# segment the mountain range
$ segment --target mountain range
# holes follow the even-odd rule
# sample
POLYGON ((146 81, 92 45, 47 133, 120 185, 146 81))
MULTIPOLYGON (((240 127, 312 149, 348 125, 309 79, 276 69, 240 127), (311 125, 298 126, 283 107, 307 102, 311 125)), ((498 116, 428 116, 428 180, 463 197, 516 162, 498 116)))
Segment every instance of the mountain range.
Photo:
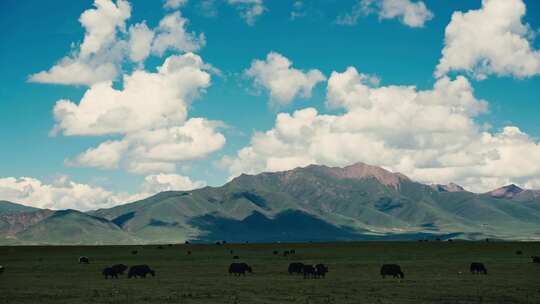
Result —
POLYGON ((512 240, 540 240, 540 191, 522 189, 515 185, 510 185, 482 194, 469 192, 457 184, 439 185, 427 185, 413 181, 403 174, 390 172, 382 168, 359 163, 342 168, 312 165, 287 171, 249 175, 240 175, 221 187, 209 187, 188 191, 166 191, 139 201, 110 208, 84 212, 73 210, 45 210, 0 200, 0 244, 132 244, 229 241, 227 242, 274 242, 348 240, 378 240, 443 239, 455 238, 471 240, 489 238, 512 240))

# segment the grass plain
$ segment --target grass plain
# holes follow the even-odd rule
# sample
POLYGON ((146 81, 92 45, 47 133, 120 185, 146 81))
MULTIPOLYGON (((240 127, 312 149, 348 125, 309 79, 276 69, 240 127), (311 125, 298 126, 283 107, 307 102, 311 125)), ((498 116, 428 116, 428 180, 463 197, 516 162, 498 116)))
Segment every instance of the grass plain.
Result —
POLYGON ((509 303, 540 303, 540 264, 531 263, 530 255, 540 255, 540 243, 494 242, 457 242, 356 242, 289 244, 245 244, 207 245, 197 244, 164 246, 159 250, 157 245, 139 246, 14 246, 0 247, 0 264, 6 268, 0 276, 0 304, 37 303, 214 303, 310 303, 509 303), (127 265, 147 264, 157 272, 157 276, 144 279, 127 279, 126 274, 118 279, 105 280, 101 274, 103 267, 122 262, 127 265), (294 261, 316 264, 323 263, 330 267, 326 279, 308 279, 287 273, 288 264, 294 261), (229 276, 227 270, 233 255, 238 255, 240 259, 253 267, 254 273, 243 277, 229 276), (399 263, 405 273, 405 279, 380 278, 379 270, 382 263, 399 263), (468 270, 470 262, 483 262, 488 269, 488 275, 471 275, 468 270), (78 264, 78 256, 89 256, 91 263, 87 265, 78 264), (296 254, 285 257, 280 253, 295 248, 296 254), (273 250, 278 250, 280 254, 274 255, 273 250), (523 255, 515 254, 519 249, 523 255), (136 249, 138 254, 131 254, 136 249))

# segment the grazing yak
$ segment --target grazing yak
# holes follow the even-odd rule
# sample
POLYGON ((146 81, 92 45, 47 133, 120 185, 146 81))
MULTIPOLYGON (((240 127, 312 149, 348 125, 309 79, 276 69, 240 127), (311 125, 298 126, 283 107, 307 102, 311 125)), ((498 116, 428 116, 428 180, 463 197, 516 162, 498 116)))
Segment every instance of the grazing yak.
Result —
POLYGON ((470 266, 470 272, 473 274, 479 274, 484 273, 482 274, 487 275, 487 270, 483 263, 473 262, 470 266))
POLYGON ((403 279, 404 278, 404 274, 402 271, 400 266, 396 264, 384 264, 381 268, 380 273, 383 278, 387 276, 391 276, 395 278, 399 278, 403 279))
POLYGON ((240 257, 236 255, 232 257, 234 258, 232 259, 239 259, 240 257))
POLYGON ((293 262, 295 263, 290 263, 288 269, 289 274, 302 274, 303 272, 303 270, 304 264, 299 262, 293 262))
POLYGON ((323 264, 318 264, 315 266, 316 272, 316 276, 319 277, 325 277, 326 273, 328 273, 328 267, 323 264))
POLYGON ((540 263, 540 256, 531 256, 532 262, 535 263, 540 263))
POLYGON ((230 265, 228 270, 229 274, 229 275, 233 274, 236 276, 245 275, 246 272, 252 273, 252 269, 250 266, 245 263, 233 263, 231 264, 230 265))
POLYGON ((135 277, 135 278, 139 277, 146 278, 146 274, 151 274, 154 278, 155 274, 155 271, 151 269, 148 265, 134 265, 136 266, 131 266, 128 273, 128 278, 130 278, 135 277))
POLYGON ((107 267, 103 269, 102 274, 105 278, 106 279, 110 278, 114 278, 118 279, 118 273, 111 267, 107 267))
POLYGON ((278 255, 280 253, 276 250, 274 251, 273 252, 274 255, 278 255))
POLYGON ((124 272, 129 268, 125 265, 123 264, 116 264, 111 267, 117 274, 124 274, 124 272))
POLYGON ((316 268, 311 265, 304 265, 303 268, 303 273, 304 279, 311 278, 316 278, 317 276, 316 272, 317 272, 316 268))
POLYGON ((0 274, 1 274, 4 272, 4 268, 1 264, 0 266, 0 274))
POLYGON ((132 255, 137 255, 138 253, 138 251, 136 250, 134 250, 132 251, 131 252, 132 255))
POLYGON ((85 256, 81 256, 80 258, 79 256, 79 264, 89 264, 89 258, 85 256))

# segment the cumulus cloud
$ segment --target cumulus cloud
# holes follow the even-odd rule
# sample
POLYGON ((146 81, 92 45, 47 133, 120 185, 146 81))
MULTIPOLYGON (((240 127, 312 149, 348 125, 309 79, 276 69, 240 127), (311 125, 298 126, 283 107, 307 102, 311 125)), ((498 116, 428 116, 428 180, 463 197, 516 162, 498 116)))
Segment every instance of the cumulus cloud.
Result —
POLYGON ((172 9, 177 9, 187 4, 188 0, 165 0, 164 5, 165 8, 172 9))
POLYGON ((190 190, 203 187, 207 184, 201 181, 193 181, 189 177, 176 174, 158 174, 146 176, 138 192, 133 193, 123 192, 114 192, 101 187, 88 184, 78 183, 69 179, 67 176, 61 176, 50 182, 46 182, 32 177, 8 177, 0 178, 0 200, 5 200, 39 208, 58 210, 67 209, 74 209, 84 211, 93 210, 101 208, 107 208, 143 199, 162 191, 177 190, 190 190))
POLYGON ((56 64, 48 70, 39 72, 30 76, 28 81, 42 83, 49 83, 69 85, 91 85, 116 79, 123 64, 129 61, 137 63, 141 66, 145 59, 152 54, 160 57, 164 55, 166 51, 190 52, 198 50, 205 45, 205 34, 196 34, 187 30, 188 21, 178 11, 165 16, 156 28, 150 30, 144 21, 127 27, 126 23, 131 14, 131 6, 126 0, 95 0, 94 7, 83 12, 79 20, 85 31, 83 42, 79 46, 75 45, 70 55, 63 58, 56 64))
POLYGON ((398 171, 422 182, 459 182, 471 190, 482 191, 509 180, 525 183, 531 179, 540 177, 540 146, 516 127, 510 126, 498 132, 492 133, 476 123, 475 118, 487 110, 487 102, 475 97, 472 86, 465 77, 459 76, 454 79, 447 77, 439 78, 431 90, 419 90, 412 86, 399 86, 395 85, 379 87, 370 80, 370 76, 360 73, 352 66, 343 72, 333 72, 328 82, 327 103, 332 106, 342 108, 345 113, 337 115, 325 115, 312 108, 297 111, 292 114, 278 113, 274 127, 266 132, 258 132, 254 134, 249 145, 243 148, 233 157, 225 157, 221 162, 229 168, 232 177, 242 173, 257 173, 265 171, 278 171, 311 164, 320 164, 342 166, 360 161, 398 171))
POLYGON ((156 30, 155 38, 152 44, 152 52, 159 56, 163 55, 166 50, 173 50, 185 52, 191 52, 199 50, 203 46, 205 45, 205 37, 202 33, 197 36, 195 33, 187 32, 186 27, 188 21, 178 11, 164 17, 160 22, 156 30))
POLYGON ((129 29, 129 55, 130 59, 134 62, 142 62, 150 55, 151 51, 151 45, 155 35, 154 31, 149 29, 145 22, 133 25, 129 29))
POLYGON ((440 77, 451 71, 465 71, 482 80, 491 74, 502 76, 508 75, 520 78, 529 77, 540 74, 540 51, 532 49, 529 39, 532 33, 529 26, 523 23, 522 19, 526 12, 526 7, 522 0, 483 0, 481 9, 465 12, 455 12, 445 32, 445 44, 440 61, 435 72, 436 76, 440 77))
POLYGON ((267 55, 266 60, 255 60, 251 63, 251 67, 244 72, 248 77, 253 78, 255 85, 267 89, 270 94, 271 100, 281 104, 289 104, 295 97, 299 96, 305 98, 310 98, 313 87, 318 83, 327 79, 319 70, 313 69, 306 72, 293 68, 290 60, 278 53, 272 52, 267 55))
POLYGON ((423 27, 425 23, 433 18, 433 13, 428 9, 423 1, 414 2, 410 0, 359 0, 353 7, 349 13, 338 16, 336 23, 343 25, 356 25, 360 17, 372 14, 377 14, 380 19, 389 19, 398 18, 404 24, 410 27, 423 27))
POLYGON ((236 7, 240 13, 241 17, 245 20, 248 25, 253 26, 256 20, 259 16, 263 14, 266 9, 264 6, 263 0, 227 0, 228 4, 236 7))
POLYGON ((114 193, 99 187, 75 182, 70 180, 66 177, 61 177, 50 183, 46 183, 38 179, 27 177, 7 177, 5 178, 0 178, 0 199, 20 203, 38 208, 55 209, 64 209, 91 210, 101 208, 106 208, 138 199, 143 197, 136 195, 130 195, 126 193, 114 193))
POLYGON ((206 186, 205 182, 199 181, 193 181, 188 177, 176 174, 157 174, 155 175, 150 175, 145 177, 143 185, 143 190, 148 193, 156 193, 164 191, 184 191, 191 190, 199 188, 206 186))
POLYGON ((70 136, 77 135, 82 136, 117 135, 123 136, 120 140, 104 142, 95 148, 91 148, 67 163, 81 166, 109 169, 121 166, 134 173, 173 172, 177 162, 201 158, 221 148, 225 143, 225 137, 217 131, 221 124, 202 118, 187 118, 188 108, 193 100, 210 85, 210 71, 214 68, 203 62, 198 55, 189 53, 182 55, 175 55, 168 57, 155 73, 139 70, 124 76, 122 89, 117 89, 109 82, 98 83, 89 88, 78 103, 67 100, 58 100, 53 111, 56 122, 53 132, 70 136))
POLYGON ((186 118, 187 109, 192 99, 198 95, 200 91, 208 87, 210 83, 210 74, 206 71, 207 67, 199 56, 192 53, 181 55, 173 55, 166 59, 162 66, 158 67, 155 73, 139 70, 124 76, 122 89, 115 89, 111 82, 104 82, 93 85, 86 91, 78 104, 68 100, 61 100, 56 103, 53 111, 56 122, 54 130, 65 135, 102 135, 127 133, 145 129, 163 127, 183 123, 186 118))
POLYGON ((117 35, 118 31, 125 31, 125 23, 131 14, 131 6, 126 0, 119 0, 115 3, 110 0, 95 0, 94 3, 95 8, 89 9, 83 12, 79 19, 80 23, 85 29, 84 39, 79 48, 73 51, 73 54, 66 57, 47 71, 43 71, 30 76, 29 80, 33 82, 62 84, 71 85, 78 85, 82 84, 87 85, 107 80, 113 79, 117 74, 117 68, 114 62, 118 61, 121 56, 121 46, 116 43, 117 35))
POLYGON ((122 157, 122 156, 128 148, 128 141, 107 141, 100 144, 95 148, 91 148, 86 151, 78 156, 74 161, 67 161, 68 165, 76 166, 89 167, 93 167, 105 169, 112 169, 117 168, 122 157))

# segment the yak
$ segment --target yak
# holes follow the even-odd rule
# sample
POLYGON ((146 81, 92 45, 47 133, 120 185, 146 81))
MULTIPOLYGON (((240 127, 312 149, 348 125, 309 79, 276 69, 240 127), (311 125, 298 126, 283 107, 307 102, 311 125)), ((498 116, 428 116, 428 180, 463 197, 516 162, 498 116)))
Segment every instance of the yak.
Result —
POLYGON ((124 274, 124 272, 129 268, 125 265, 123 264, 116 264, 111 267, 117 274, 124 274))
POLYGON ((128 278, 136 277, 140 277, 145 278, 147 274, 151 274, 154 278, 155 274, 155 271, 151 269, 148 265, 134 265, 136 266, 131 266, 128 273, 128 278))
POLYGON ((487 275, 487 270, 483 263, 473 262, 470 266, 470 272, 473 274, 479 274, 484 273, 482 274, 487 275))
POLYGON ((303 270, 304 264, 299 262, 293 262, 295 263, 290 263, 288 269, 288 273, 292 275, 293 273, 298 274, 302 274, 303 272, 303 270))
POLYGON ((318 264, 315 266, 316 272, 316 276, 319 277, 325 277, 326 273, 328 273, 328 267, 323 264, 318 264))
POLYGON ((116 270, 111 267, 107 267, 103 269, 102 274, 103 276, 104 274, 105 279, 111 278, 115 278, 118 279, 118 274, 116 270))
POLYGON ((233 263, 231 264, 230 265, 228 270, 229 274, 229 275, 234 274, 236 275, 234 276, 244 275, 244 277, 246 272, 252 273, 252 268, 248 265, 245 263, 233 263))
POLYGON ((311 278, 316 278, 317 276, 317 272, 316 268, 311 265, 304 265, 303 268, 303 273, 304 279, 311 278))
POLYGON ((532 262, 535 263, 540 263, 540 256, 531 256, 532 262))
POLYGON ((396 264, 384 264, 381 268, 380 273, 383 278, 384 278, 388 275, 389 277, 390 275, 395 278, 399 278, 403 279, 404 278, 404 274, 402 271, 400 266, 396 264))
POLYGON ((89 264, 89 258, 85 256, 81 256, 80 258, 79 256, 79 264, 89 264))
POLYGON ((240 257, 236 255, 231 258, 235 259, 240 259, 240 257))
POLYGON ((3 273, 5 268, 3 267, 5 266, 0 265, 0 274, 2 274, 3 273))

